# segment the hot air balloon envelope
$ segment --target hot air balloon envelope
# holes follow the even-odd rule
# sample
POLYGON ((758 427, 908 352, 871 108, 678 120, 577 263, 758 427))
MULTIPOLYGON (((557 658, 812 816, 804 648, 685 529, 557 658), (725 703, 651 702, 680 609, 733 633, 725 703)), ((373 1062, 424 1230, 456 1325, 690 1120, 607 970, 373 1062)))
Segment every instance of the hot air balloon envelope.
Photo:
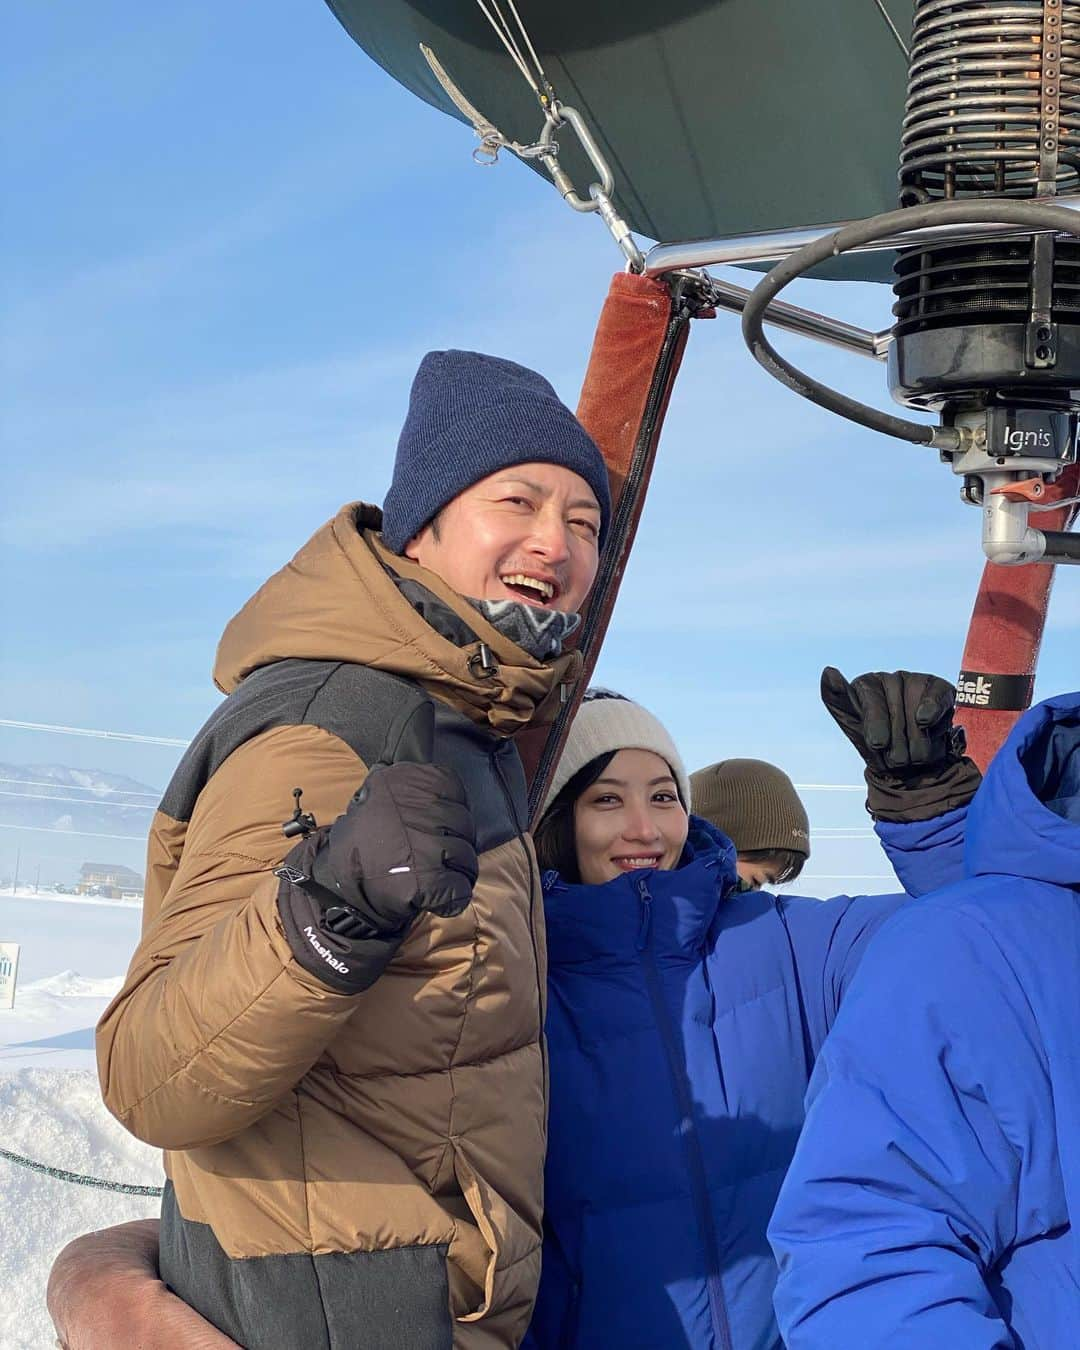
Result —
MULTIPOLYGON (((517 0, 517 10, 558 98, 583 114, 615 172, 617 205, 635 232, 665 242, 721 237, 789 226, 822 224, 871 215, 896 207, 896 168, 906 80, 906 57, 876 0, 574 0, 517 0)), ((536 96, 509 56, 477 0, 328 0, 331 9, 360 46, 403 85, 434 106, 460 117, 421 54, 420 44, 430 47, 464 95, 510 139, 535 142, 544 121, 536 96)), ((583 191, 594 176, 572 135, 559 136, 560 160, 583 191)), ((843 275, 879 279, 888 274, 889 256, 864 255, 843 261, 843 275)), ((881 0, 901 36, 911 32, 912 0, 881 0)))

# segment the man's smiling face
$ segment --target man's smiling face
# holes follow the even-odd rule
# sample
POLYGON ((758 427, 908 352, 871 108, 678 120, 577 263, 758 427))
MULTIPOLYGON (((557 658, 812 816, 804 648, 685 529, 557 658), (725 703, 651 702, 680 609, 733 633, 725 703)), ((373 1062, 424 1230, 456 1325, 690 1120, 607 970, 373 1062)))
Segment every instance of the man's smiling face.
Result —
POLYGON ((544 462, 527 462, 499 471, 475 483, 452 500, 439 515, 405 545, 404 555, 434 572, 460 594, 477 599, 512 599, 545 609, 578 612, 591 587, 597 571, 601 511, 592 490, 581 476, 562 466, 544 462))

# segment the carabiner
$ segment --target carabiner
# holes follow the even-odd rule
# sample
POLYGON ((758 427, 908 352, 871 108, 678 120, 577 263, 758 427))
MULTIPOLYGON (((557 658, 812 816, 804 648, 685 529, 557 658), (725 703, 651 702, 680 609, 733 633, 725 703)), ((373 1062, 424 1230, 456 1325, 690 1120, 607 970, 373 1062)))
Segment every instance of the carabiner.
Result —
POLYGON ((558 163, 558 147, 554 140, 556 130, 565 123, 572 129, 587 157, 599 176, 599 181, 591 186, 598 188, 606 199, 614 193, 614 177, 598 144, 580 114, 572 107, 557 103, 552 106, 552 115, 546 118, 538 143, 544 150, 539 156, 562 196, 573 209, 583 213, 596 212, 600 204, 589 195, 582 197, 569 176, 558 163))

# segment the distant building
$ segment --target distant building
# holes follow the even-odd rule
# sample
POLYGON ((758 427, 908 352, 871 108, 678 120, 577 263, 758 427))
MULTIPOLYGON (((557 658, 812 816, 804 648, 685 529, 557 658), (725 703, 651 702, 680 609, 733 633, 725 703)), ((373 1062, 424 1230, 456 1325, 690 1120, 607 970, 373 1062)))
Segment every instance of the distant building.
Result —
POLYGON ((82 865, 76 891, 80 894, 96 893, 111 899, 142 899, 144 890, 143 876, 124 865, 91 863, 87 862, 82 865))

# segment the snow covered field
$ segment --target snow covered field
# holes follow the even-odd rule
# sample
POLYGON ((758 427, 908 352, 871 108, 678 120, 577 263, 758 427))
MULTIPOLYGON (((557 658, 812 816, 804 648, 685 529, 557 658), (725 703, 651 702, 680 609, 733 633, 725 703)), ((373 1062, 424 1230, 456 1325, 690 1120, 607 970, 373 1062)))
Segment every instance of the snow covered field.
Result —
MULTIPOLYGON (((0 1146, 44 1164, 95 1177, 141 1185, 161 1185, 160 1153, 134 1140, 108 1115, 101 1103, 94 1064, 93 1027, 119 984, 139 934, 141 911, 136 905, 24 894, 0 894, 0 939, 22 944, 15 1009, 0 1011, 0 1146)), ((45 1307, 45 1287, 53 1257, 71 1238, 95 1228, 157 1214, 158 1200, 114 1193, 52 1179, 0 1158, 0 1211, 5 1219, 0 1255, 0 1345, 5 1350, 50 1350, 56 1340, 45 1307)))

